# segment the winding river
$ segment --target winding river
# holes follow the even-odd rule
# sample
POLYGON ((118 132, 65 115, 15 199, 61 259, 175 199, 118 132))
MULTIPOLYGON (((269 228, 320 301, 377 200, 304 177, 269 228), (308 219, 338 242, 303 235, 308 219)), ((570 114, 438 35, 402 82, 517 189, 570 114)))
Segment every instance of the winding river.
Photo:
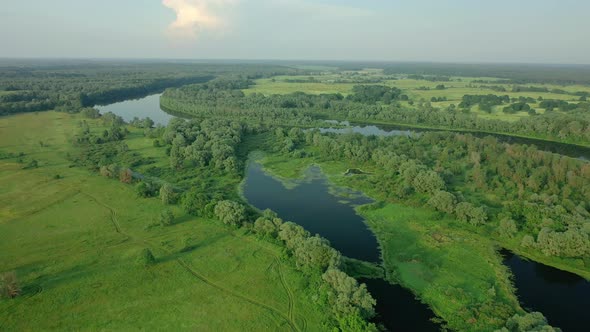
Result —
POLYGON ((561 328, 566 332, 575 331, 586 332, 590 324, 590 282, 575 274, 560 270, 538 263, 524 259, 507 251, 503 251, 504 262, 512 271, 515 277, 514 281, 517 289, 517 294, 523 307, 529 310, 542 312, 548 319, 550 324, 561 328))
MULTIPOLYGON (((259 163, 251 161, 248 166, 243 192, 249 203, 261 210, 270 209, 278 213, 281 218, 298 223, 313 234, 318 234, 330 241, 333 247, 348 257, 373 262, 380 262, 380 250, 376 239, 363 220, 354 210, 354 205, 369 204, 371 200, 355 192, 348 191, 346 197, 336 196, 331 190, 328 182, 319 168, 313 166, 307 170, 305 179, 292 181, 287 185, 265 173, 259 163)), ((411 292, 399 286, 390 284, 384 280, 361 279, 377 302, 376 309, 377 313, 376 322, 382 324, 390 331, 438 331, 439 327, 429 320, 435 316, 428 307, 417 300, 411 292)))
MULTIPOLYGON (((333 246, 347 256, 373 262, 379 262, 379 249, 375 237, 365 225, 362 218, 355 213, 354 205, 365 204, 371 201, 361 195, 351 195, 345 198, 334 195, 319 168, 311 168, 305 180, 297 181, 290 190, 280 181, 266 174, 258 163, 251 162, 248 168, 244 189, 245 198, 257 208, 274 210, 284 219, 299 223, 312 233, 317 233, 331 241, 333 246)), ((590 282, 572 274, 504 252, 506 265, 511 268, 520 301, 526 309, 540 311, 548 318, 550 323, 567 331, 586 331, 590 323, 590 317, 587 313, 590 306, 590 282)), ((434 316, 428 307, 416 300, 409 291, 381 280, 362 279, 377 301, 378 321, 391 330, 412 331, 436 331, 439 327, 429 320, 434 316)), ((128 121, 135 117, 144 118, 148 116, 160 125, 166 125, 173 116, 160 109, 159 95, 152 95, 145 98, 97 107, 101 112, 113 112, 128 121)), ((498 135, 492 135, 505 142, 536 145, 540 149, 590 161, 590 148, 538 140, 498 135)), ((321 128, 325 132, 354 132, 366 135, 414 135, 427 130, 399 127, 350 124, 349 128, 321 128)))

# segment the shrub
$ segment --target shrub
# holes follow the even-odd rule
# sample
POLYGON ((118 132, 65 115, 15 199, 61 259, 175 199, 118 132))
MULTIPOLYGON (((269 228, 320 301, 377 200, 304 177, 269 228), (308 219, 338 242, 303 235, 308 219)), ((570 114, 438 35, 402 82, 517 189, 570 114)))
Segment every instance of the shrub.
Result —
POLYGON ((147 266, 152 265, 156 263, 156 260, 153 254, 150 249, 146 248, 144 248, 140 253, 137 259, 137 264, 143 266, 147 266))
POLYGON ((132 183, 133 179, 133 172, 129 169, 123 169, 125 170, 121 170, 119 174, 119 178, 120 182, 129 184, 132 183))
POLYGON ((15 272, 8 272, 0 275, 0 297, 10 298, 14 298, 20 295, 21 291, 16 274, 15 272))
POLYGON ((166 205, 175 203, 176 198, 175 195, 174 191, 171 185, 166 183, 167 184, 162 185, 159 192, 160 199, 162 200, 162 203, 166 205))
POLYGON ((174 224, 174 214, 169 210, 165 210, 161 213, 159 221, 161 225, 164 226, 170 226, 174 224))

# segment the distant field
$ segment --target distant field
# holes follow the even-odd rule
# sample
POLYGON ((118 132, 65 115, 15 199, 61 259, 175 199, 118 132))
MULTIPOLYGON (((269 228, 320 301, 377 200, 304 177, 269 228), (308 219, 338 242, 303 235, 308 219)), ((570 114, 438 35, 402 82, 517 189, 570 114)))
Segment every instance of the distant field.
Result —
MULTIPOLYGON (((380 70, 367 70, 355 72, 327 73, 322 75, 302 76, 278 76, 268 79, 260 79, 255 81, 255 85, 243 91, 247 94, 260 93, 265 95, 282 94, 288 94, 296 92, 303 92, 311 94, 338 93, 346 96, 351 93, 353 87, 358 84, 382 84, 399 88, 413 100, 418 101, 422 100, 430 102, 436 107, 447 107, 452 104, 457 105, 461 102, 464 95, 507 95, 511 98, 525 97, 532 98, 537 101, 539 97, 546 99, 564 100, 570 102, 577 102, 580 97, 573 95, 549 92, 511 92, 514 85, 495 83, 500 79, 483 77, 478 78, 458 77, 452 77, 450 82, 433 82, 425 80, 408 79, 399 74, 399 79, 393 80, 391 76, 384 76, 380 70), (384 80, 380 83, 369 83, 360 81, 356 83, 335 83, 353 79, 371 79, 371 78, 384 80), (499 92, 489 88, 492 86, 505 88, 506 92, 499 92), (432 97, 437 98, 445 97, 447 101, 431 101, 432 97), (488 83, 473 83, 478 80, 490 81, 488 83), (442 90, 435 89, 440 84, 446 87, 442 90), (311 78, 314 82, 301 82, 311 78)), ((486 119, 493 119, 507 121, 515 121, 521 118, 531 116, 526 112, 521 112, 514 114, 507 114, 501 111, 506 105, 495 107, 491 113, 482 112, 476 107, 471 108, 471 112, 486 119)), ((579 85, 563 86, 548 84, 522 84, 521 86, 543 87, 550 90, 559 89, 572 93, 577 92, 590 92, 590 87, 579 85)), ((539 107, 539 102, 529 104, 541 115, 545 110, 539 107)), ((409 106, 407 102, 402 102, 404 106, 409 106)))
MULTIPOLYGON (((311 94, 320 94, 339 93, 346 95, 350 93, 355 84, 319 83, 294 83, 286 82, 284 77, 279 77, 272 79, 263 79, 257 80, 255 85, 244 91, 246 94, 261 93, 265 95, 282 94, 288 94, 296 92, 303 92, 311 94)), ((306 77, 294 76, 290 79, 302 79, 306 77)))
MULTIPOLYGON (((65 154, 74 152, 68 140, 75 132, 79 118, 62 113, 45 112, 0 118, 0 150, 3 154, 24 152, 25 163, 35 158, 40 168, 26 169, 13 158, 0 159, 0 272, 16 270, 24 292, 22 296, 12 300, 0 300, 0 330, 124 330, 137 329, 160 330, 274 331, 279 330, 321 330, 322 322, 327 316, 305 294, 307 286, 302 275, 280 260, 281 248, 237 231, 233 232, 216 222, 192 217, 172 206, 179 223, 169 227, 148 227, 165 208, 158 199, 137 199, 132 187, 78 168, 70 168, 65 154), (140 250, 149 247, 158 261, 147 268, 136 263, 140 250)), ((148 155, 156 153, 146 146, 143 135, 132 133, 129 148, 148 155)))

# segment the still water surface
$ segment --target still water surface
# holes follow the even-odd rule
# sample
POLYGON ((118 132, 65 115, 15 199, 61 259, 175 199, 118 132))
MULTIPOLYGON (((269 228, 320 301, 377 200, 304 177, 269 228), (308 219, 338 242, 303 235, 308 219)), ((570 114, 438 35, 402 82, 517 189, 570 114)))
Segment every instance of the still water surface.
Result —
MULTIPOLYGON (((380 262, 380 250, 376 239, 363 220, 354 210, 354 205, 369 204, 371 200, 357 193, 349 191, 345 203, 342 197, 336 196, 318 167, 312 167, 307 171, 305 179, 296 181, 287 187, 280 181, 265 173, 260 164, 251 161, 248 166, 244 187, 244 195, 250 204, 261 210, 270 209, 276 212, 285 220, 292 221, 302 226, 313 234, 318 234, 331 242, 332 246, 346 256, 372 262, 380 262)), ((367 284, 368 289, 377 301, 376 309, 377 315, 375 322, 382 324, 392 331, 438 331, 439 327, 429 320, 435 316, 427 306, 416 300, 411 292, 397 285, 392 285, 384 280, 361 279, 360 281, 367 284)))
POLYGON ((584 332, 589 330, 590 322, 590 282, 574 274, 556 269, 545 265, 524 259, 507 251, 503 251, 504 262, 512 271, 515 277, 514 281, 519 299, 523 307, 528 310, 542 312, 548 319, 551 325, 562 328, 563 332, 576 331, 584 332))

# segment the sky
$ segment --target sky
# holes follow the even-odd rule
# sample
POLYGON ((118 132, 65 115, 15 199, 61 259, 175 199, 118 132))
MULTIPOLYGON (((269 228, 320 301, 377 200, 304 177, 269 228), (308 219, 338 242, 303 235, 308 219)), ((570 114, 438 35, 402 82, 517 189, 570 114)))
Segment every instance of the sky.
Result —
POLYGON ((390 61, 551 63, 590 64, 590 1, 582 0, 299 0, 0 0, 0 57, 67 58, 250 59, 390 61))

